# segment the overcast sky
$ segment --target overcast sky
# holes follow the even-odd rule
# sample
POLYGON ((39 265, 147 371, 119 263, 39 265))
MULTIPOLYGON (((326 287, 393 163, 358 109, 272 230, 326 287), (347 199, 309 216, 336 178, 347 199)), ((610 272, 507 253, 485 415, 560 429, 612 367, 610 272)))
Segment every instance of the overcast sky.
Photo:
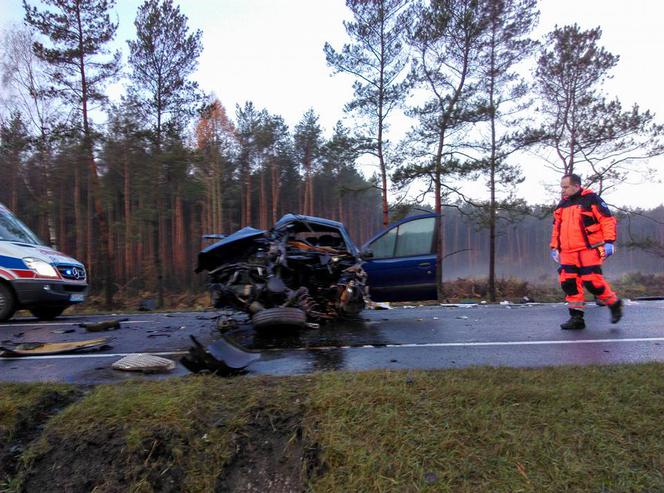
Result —
MULTIPOLYGON (((195 78, 205 91, 214 93, 232 115, 236 105, 249 100, 273 114, 281 114, 292 128, 307 109, 312 108, 320 115, 320 121, 328 136, 336 121, 344 118, 343 106, 352 96, 351 79, 344 75, 332 76, 322 50, 326 40, 339 49, 346 39, 342 21, 350 16, 343 0, 190 0, 180 2, 181 9, 189 18, 190 28, 202 30, 204 49, 195 78)), ((660 122, 664 122, 664 105, 661 54, 664 43, 664 5, 658 0, 540 0, 541 18, 534 37, 539 38, 555 26, 577 22, 582 28, 601 26, 603 31, 601 44, 611 52, 620 56, 620 61, 606 87, 608 93, 619 97, 625 107, 635 103, 656 113, 660 122)), ((605 197, 609 203, 632 206, 651 207, 664 203, 664 186, 652 179, 645 183, 635 177, 633 185, 626 185, 605 197)), ((529 202, 550 202, 555 198, 544 189, 544 185, 555 186, 559 175, 542 171, 534 156, 525 168, 526 182, 519 189, 529 202)), ((134 37, 133 19, 142 0, 118 0, 116 10, 119 23, 118 44, 126 51, 126 40, 134 37)), ((0 24, 4 27, 23 21, 22 0, 0 0, 0 24)), ((664 169, 664 157, 650 163, 664 169)), ((38 0, 27 0, 32 6, 38 0)))

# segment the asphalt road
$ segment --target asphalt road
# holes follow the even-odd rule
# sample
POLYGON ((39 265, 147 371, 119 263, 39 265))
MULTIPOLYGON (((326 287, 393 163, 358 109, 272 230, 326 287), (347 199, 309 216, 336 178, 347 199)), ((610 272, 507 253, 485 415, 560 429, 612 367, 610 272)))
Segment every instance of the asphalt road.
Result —
MULTIPOLYGON (((567 319, 567 308, 561 304, 427 306, 363 312, 361 320, 294 331, 256 331, 240 317, 238 326, 225 335, 250 350, 260 351, 261 357, 247 368, 249 374, 291 375, 334 370, 458 368, 478 365, 524 367, 632 363, 664 360, 664 301, 626 301, 624 320, 615 325, 610 324, 608 308, 589 305, 586 314, 587 329, 573 332, 560 330, 559 324, 567 319)), ((179 362, 174 371, 166 375, 146 375, 112 370, 111 364, 127 354, 144 352, 162 355, 178 361, 190 346, 190 334, 206 345, 218 339, 217 312, 189 312, 130 315, 118 314, 61 318, 49 323, 20 318, 0 325, 0 345, 33 341, 48 342, 77 341, 105 336, 110 346, 100 351, 74 354, 17 358, 0 358, 0 381, 56 381, 76 383, 107 383, 135 379, 162 378, 189 373, 179 362), (88 333, 78 323, 127 318, 118 331, 88 333)))

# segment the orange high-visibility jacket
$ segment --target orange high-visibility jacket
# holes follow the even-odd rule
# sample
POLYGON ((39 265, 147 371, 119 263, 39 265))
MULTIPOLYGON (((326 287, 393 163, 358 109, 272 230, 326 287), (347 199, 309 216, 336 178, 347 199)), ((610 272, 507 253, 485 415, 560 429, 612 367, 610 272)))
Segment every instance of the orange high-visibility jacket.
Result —
POLYGON ((550 248, 570 252, 596 248, 606 243, 613 243, 616 239, 616 220, 611 214, 605 202, 591 190, 582 188, 580 192, 571 197, 561 200, 554 212, 554 220, 550 248))

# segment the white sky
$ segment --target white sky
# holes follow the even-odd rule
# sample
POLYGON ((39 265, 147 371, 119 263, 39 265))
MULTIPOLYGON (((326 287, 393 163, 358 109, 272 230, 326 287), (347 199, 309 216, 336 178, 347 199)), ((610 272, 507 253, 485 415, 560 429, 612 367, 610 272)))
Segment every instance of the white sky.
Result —
MULTIPOLYGON (((351 78, 345 75, 332 76, 323 53, 323 46, 326 40, 339 49, 346 38, 342 21, 350 16, 343 0, 190 0, 179 2, 181 10, 188 16, 190 29, 202 29, 204 49, 195 78, 205 91, 214 93, 232 115, 236 105, 251 100, 258 107, 283 116, 292 128, 307 109, 312 108, 320 115, 320 121, 328 136, 337 120, 344 119, 343 106, 352 97, 351 78)), ((663 73, 660 51, 664 48, 664 4, 657 0, 540 0, 540 24, 535 34, 538 38, 557 25, 577 23, 583 28, 602 26, 602 45, 621 59, 606 87, 608 93, 619 97, 625 107, 635 103, 656 113, 660 122, 664 122, 663 73)), ((605 195, 606 201, 619 205, 651 207, 664 203, 664 185, 655 181, 663 176, 664 157, 650 163, 659 169, 659 176, 645 183, 635 177, 633 185, 622 185, 618 191, 605 195)), ((530 202, 551 202, 554 198, 543 186, 556 186, 559 175, 542 170, 534 155, 531 163, 524 167, 526 179, 519 192, 530 202)), ((126 40, 134 36, 133 20, 141 0, 118 0, 116 10, 119 22, 118 45, 126 51, 126 40)), ((0 27, 21 22, 23 17, 22 0, 0 0, 0 27)), ((32 6, 38 0, 28 0, 32 6)), ((396 129, 400 122, 392 122, 396 129)))

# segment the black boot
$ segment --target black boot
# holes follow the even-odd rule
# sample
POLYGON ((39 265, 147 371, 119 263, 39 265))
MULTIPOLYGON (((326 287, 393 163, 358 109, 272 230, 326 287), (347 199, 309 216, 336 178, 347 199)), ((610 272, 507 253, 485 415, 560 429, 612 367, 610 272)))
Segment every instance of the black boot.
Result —
POLYGON ((579 330, 585 328, 584 316, 584 312, 580 310, 572 309, 568 309, 571 316, 569 320, 561 325, 561 329, 566 330, 579 330))
POLYGON ((609 307, 611 314, 611 323, 616 324, 622 317, 623 311, 622 306, 623 308, 623 303, 621 299, 619 299, 609 307))

